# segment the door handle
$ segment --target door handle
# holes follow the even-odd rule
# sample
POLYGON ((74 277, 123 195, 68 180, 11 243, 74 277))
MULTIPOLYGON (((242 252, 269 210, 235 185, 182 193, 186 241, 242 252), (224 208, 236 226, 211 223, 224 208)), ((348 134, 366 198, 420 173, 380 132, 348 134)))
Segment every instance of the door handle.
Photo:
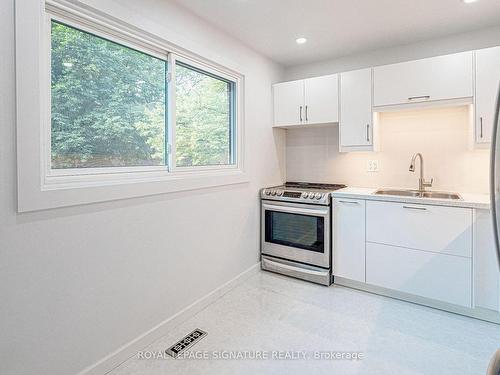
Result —
POLYGON ((278 212, 293 213, 305 215, 316 216, 328 216, 329 212, 328 208, 299 208, 287 206, 283 206, 267 204, 262 204, 262 208, 265 210, 269 210, 278 212))
POLYGON ((425 211, 428 209, 424 207, 408 206, 404 205, 403 208, 407 209, 418 210, 425 211))
POLYGON ((342 203, 351 204, 358 205, 359 203, 360 202, 352 201, 339 200, 338 202, 342 203))
POLYGON ((480 117, 480 138, 483 138, 483 117, 480 117))
POLYGON ((408 100, 411 101, 421 99, 428 100, 430 99, 430 95, 424 95, 422 96, 418 96, 408 97, 408 100))
POLYGON ((498 183, 499 179, 498 172, 499 167, 498 154, 498 137, 500 129, 499 122, 500 124, 500 87, 499 85, 495 108, 495 112, 492 130, 491 148, 490 177, 490 198, 493 227, 493 233, 495 248, 497 255, 497 262, 500 267, 500 255, 499 232, 499 221, 497 215, 499 214, 498 209, 498 196, 499 188, 498 183))
POLYGON ((371 125, 367 124, 366 131, 366 139, 368 143, 370 141, 370 137, 369 132, 370 126, 371 125))
POLYGON ((307 123, 308 120, 308 105, 305 105, 305 119, 307 123))
POLYGON ((302 106, 300 106, 299 114, 300 120, 301 123, 303 121, 302 114, 302 106))

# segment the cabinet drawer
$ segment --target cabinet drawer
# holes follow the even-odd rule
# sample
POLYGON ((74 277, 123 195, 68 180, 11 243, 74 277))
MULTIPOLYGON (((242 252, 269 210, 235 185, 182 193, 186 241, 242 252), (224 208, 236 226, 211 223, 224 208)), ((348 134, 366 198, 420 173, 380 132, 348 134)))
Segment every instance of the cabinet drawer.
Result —
POLYGON ((471 257, 472 251, 472 209, 463 208, 375 201, 366 201, 367 241, 378 243, 453 255, 471 257))
POLYGON ((428 252, 372 243, 367 243, 366 252, 366 281, 370 284, 420 296, 467 307, 471 307, 471 259, 462 257, 428 252))

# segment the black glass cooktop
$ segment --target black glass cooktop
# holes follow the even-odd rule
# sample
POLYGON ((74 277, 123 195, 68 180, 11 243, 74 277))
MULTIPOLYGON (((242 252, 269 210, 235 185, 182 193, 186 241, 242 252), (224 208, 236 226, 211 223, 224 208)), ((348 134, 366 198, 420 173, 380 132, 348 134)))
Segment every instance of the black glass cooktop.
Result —
POLYGON ((344 188, 346 187, 346 185, 340 184, 332 184, 320 183, 298 182, 286 182, 284 185, 285 188, 304 189, 323 190, 327 190, 332 191, 344 188))

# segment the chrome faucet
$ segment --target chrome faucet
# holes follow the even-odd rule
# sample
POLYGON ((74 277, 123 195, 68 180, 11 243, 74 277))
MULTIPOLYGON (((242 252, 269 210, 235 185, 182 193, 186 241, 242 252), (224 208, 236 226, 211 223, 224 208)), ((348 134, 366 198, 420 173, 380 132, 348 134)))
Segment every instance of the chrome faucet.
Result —
POLYGON ((419 192, 421 192, 425 191, 425 187, 432 187, 433 179, 432 177, 430 181, 426 181, 424 178, 424 163, 422 155, 419 153, 415 153, 411 159, 411 163, 409 169, 410 173, 415 171, 415 162, 417 157, 419 157, 420 161, 420 169, 419 188, 419 192))

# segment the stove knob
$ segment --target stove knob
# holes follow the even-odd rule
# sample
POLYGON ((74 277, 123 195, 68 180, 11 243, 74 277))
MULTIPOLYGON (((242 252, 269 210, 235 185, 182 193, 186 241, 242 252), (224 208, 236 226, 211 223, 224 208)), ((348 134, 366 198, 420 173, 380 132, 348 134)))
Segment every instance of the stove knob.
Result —
POLYGON ((311 192, 309 194, 309 199, 314 199, 315 195, 315 193, 311 192))
POLYGON ((308 193, 307 192, 303 192, 301 196, 302 198, 306 199, 308 197, 308 193))
POLYGON ((271 193, 272 196, 275 196, 276 194, 276 190, 272 190, 271 193))
POLYGON ((320 193, 316 193, 315 196, 316 199, 318 200, 322 198, 323 196, 324 195, 320 193))
POLYGON ((277 194, 278 196, 282 196, 283 195, 283 191, 279 190, 278 189, 277 194))
POLYGON ((262 192, 266 195, 270 195, 271 194, 270 190, 266 189, 262 192))

